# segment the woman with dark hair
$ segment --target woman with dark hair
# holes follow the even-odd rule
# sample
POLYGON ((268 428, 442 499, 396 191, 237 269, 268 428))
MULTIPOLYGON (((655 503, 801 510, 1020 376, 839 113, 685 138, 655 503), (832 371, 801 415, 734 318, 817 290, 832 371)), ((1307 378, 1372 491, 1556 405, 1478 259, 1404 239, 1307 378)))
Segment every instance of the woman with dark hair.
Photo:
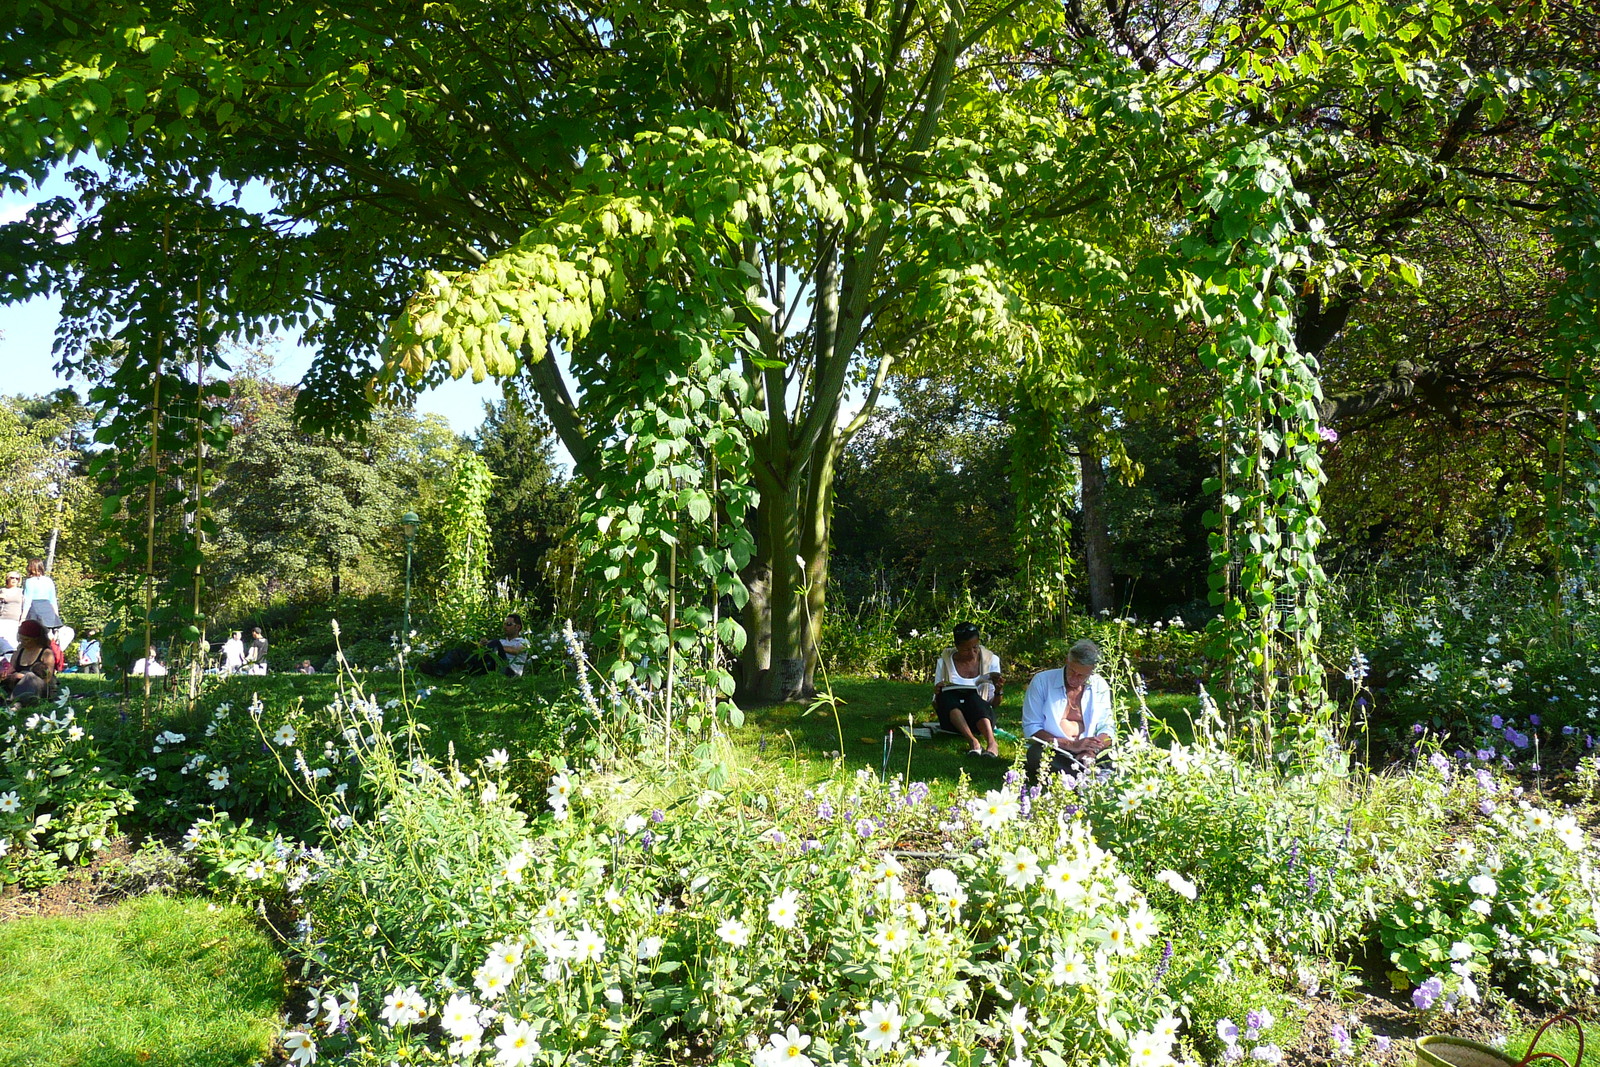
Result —
POLYGON ((26 619, 19 626, 19 646, 9 659, 10 670, 0 677, 0 686, 11 699, 26 702, 39 699, 47 699, 53 696, 59 667, 44 626, 36 619, 26 619))
POLYGON ((969 744, 968 755, 999 756, 994 730, 994 716, 1002 697, 1003 681, 999 656, 982 646, 980 629, 970 621, 956 624, 953 633, 954 645, 940 656, 934 675, 934 706, 942 728, 960 734, 969 744))

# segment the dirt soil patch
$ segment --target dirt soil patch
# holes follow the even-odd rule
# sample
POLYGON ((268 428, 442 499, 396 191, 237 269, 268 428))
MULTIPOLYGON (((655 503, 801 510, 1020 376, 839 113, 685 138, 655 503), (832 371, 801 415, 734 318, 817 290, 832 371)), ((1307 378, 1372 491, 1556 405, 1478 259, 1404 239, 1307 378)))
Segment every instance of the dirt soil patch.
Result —
POLYGON ((73 916, 87 914, 108 908, 126 896, 126 890, 105 880, 102 874, 109 865, 125 861, 134 854, 129 838, 123 837, 114 840, 86 866, 69 870, 62 882, 31 891, 21 892, 11 889, 0 891, 0 922, 35 916, 73 916))

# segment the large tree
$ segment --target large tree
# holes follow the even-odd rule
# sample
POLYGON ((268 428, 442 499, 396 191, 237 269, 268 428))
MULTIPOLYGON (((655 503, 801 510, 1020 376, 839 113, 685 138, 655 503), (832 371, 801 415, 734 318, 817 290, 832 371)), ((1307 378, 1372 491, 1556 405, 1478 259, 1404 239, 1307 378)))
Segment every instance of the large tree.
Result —
POLYGON ((157 362, 168 321, 185 313, 217 330, 296 320, 324 345, 300 399, 303 414, 341 419, 370 399, 374 356, 387 357, 390 388, 419 388, 449 373, 523 378, 586 476, 599 481, 605 572, 653 581, 671 597, 679 542, 707 572, 741 565, 747 591, 743 681, 768 697, 804 690, 824 606, 835 465, 894 367, 928 368, 958 345, 1014 367, 1081 359, 1087 342, 1109 337, 1125 348, 1188 321, 1216 374, 1225 454, 1250 485, 1223 493, 1217 597, 1272 632, 1273 581, 1315 582, 1316 360, 1378 278, 1396 274, 1398 244, 1443 205, 1519 183, 1475 174, 1502 135, 1565 122, 1591 91, 1583 10, 1397 9, 1376 2, 1147 5, 906 0, 822 9, 784 4, 612 3, 589 9, 483 0, 458 5, 189 2, 161 6, 67 0, 26 8, 0 40, 6 179, 17 185, 92 147, 112 177, 81 176, 97 212, 72 240, 55 240, 62 204, 7 230, 0 266, 15 265, 7 295, 67 290, 66 362, 87 363, 88 338, 117 330, 157 362), (1231 543, 1276 544, 1290 530, 1293 549, 1251 549, 1246 595, 1229 578, 1231 543), (215 184, 265 186, 273 204, 257 211, 207 195, 215 184), (748 514, 721 471, 760 489, 748 514), (1337 213, 1347 252, 1332 251, 1321 215, 1337 213), (717 517, 749 526, 747 548, 729 540, 717 517), (684 524, 709 522, 715 535, 690 547, 684 524))

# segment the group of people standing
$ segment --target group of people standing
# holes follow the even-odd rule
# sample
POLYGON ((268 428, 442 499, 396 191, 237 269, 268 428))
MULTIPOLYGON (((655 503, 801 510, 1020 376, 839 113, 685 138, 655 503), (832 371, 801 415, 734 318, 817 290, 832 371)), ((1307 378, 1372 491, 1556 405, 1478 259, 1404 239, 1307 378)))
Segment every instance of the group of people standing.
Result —
POLYGON ((26 575, 13 571, 6 576, 4 587, 0 589, 0 688, 9 699, 29 701, 53 694, 56 676, 66 667, 60 649, 72 642, 75 635, 61 617, 55 583, 47 573, 42 559, 28 560, 26 575))
POLYGON ((249 674, 267 674, 268 643, 260 627, 253 627, 248 645, 244 642, 242 631, 233 631, 221 649, 221 671, 226 674, 244 673, 249 674))

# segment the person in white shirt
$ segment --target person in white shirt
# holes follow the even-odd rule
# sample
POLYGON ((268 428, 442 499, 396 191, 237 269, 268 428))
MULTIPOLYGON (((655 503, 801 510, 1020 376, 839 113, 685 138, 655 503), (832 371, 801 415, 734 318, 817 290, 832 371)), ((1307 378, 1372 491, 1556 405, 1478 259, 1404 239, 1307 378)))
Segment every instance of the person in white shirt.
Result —
POLYGON ((954 646, 941 655, 935 668, 934 685, 934 706, 942 729, 963 735, 969 745, 968 755, 995 757, 999 754, 994 732, 996 711, 1001 701, 1003 682, 999 657, 981 645, 981 634, 978 626, 969 621, 956 624, 953 632, 954 646))
POLYGON ((168 673, 167 668, 159 662, 155 649, 149 649, 146 656, 136 660, 130 671, 130 676, 136 677, 148 675, 150 677, 165 677, 168 673))
POLYGON ((1026 781, 1036 783, 1045 750, 1051 751, 1050 771, 1083 774, 1114 741, 1114 719, 1109 685, 1097 674, 1102 652, 1094 642, 1084 638, 1070 647, 1064 667, 1040 672, 1031 681, 1024 699, 1022 721, 1023 735, 1031 741, 1026 763, 1026 781))
POLYGON ((222 671, 226 674, 232 674, 241 669, 245 661, 245 653, 241 631, 233 631, 224 643, 221 651, 222 659, 222 671))
POLYGON ((55 582, 45 571, 44 560, 37 558, 29 559, 26 569, 28 577, 22 583, 22 620, 37 619, 48 630, 55 630, 63 625, 55 582))
POLYGON ((511 613, 506 616, 503 625, 503 634, 501 638, 484 640, 479 643, 486 652, 479 654, 483 672, 486 673, 498 664, 504 674, 520 677, 524 674, 530 645, 529 641, 523 634, 524 623, 519 613, 511 613))

